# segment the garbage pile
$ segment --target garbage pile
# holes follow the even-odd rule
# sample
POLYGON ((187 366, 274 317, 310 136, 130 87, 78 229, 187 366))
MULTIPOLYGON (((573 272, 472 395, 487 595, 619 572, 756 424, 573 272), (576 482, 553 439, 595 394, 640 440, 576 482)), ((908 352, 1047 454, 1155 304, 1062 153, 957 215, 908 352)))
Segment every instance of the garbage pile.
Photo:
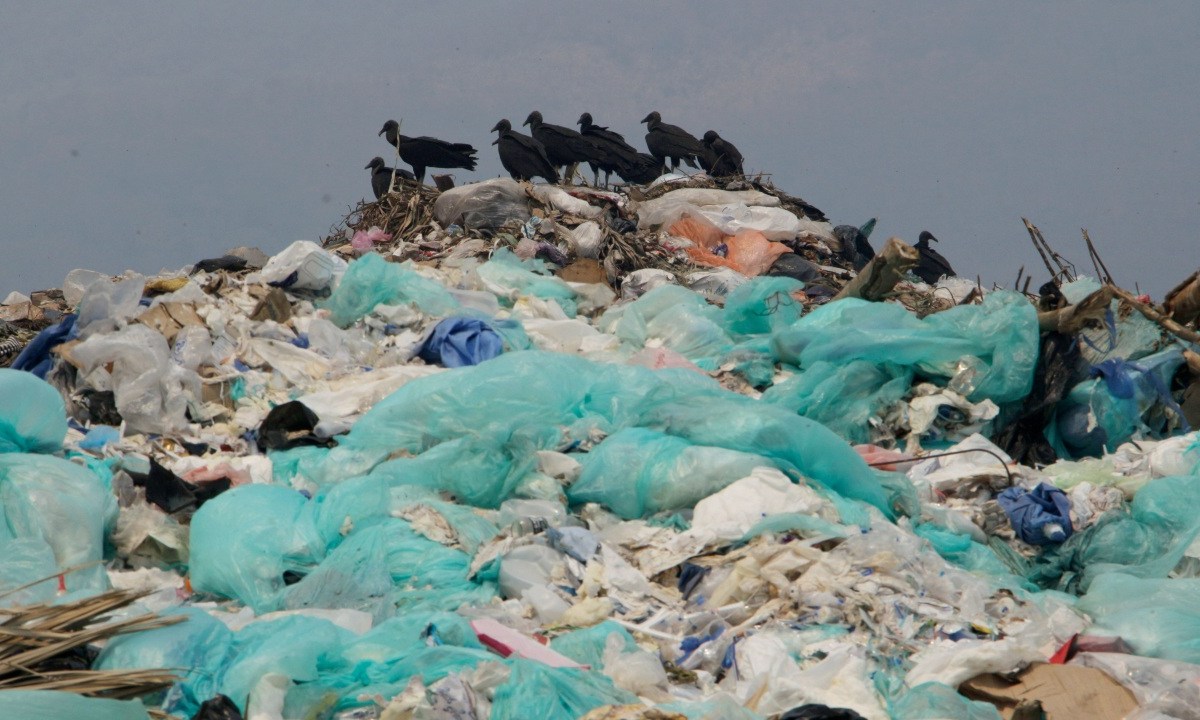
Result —
POLYGON ((835 718, 1200 717, 1200 543, 1200 446, 1196 438, 1194 333, 1121 290, 1088 278, 1061 279, 1035 297, 948 277, 931 286, 909 274, 917 255, 896 239, 867 261, 812 206, 758 182, 669 177, 653 185, 613 191, 492 180, 438 192, 409 183, 356 210, 322 243, 299 241, 270 257, 250 248, 152 277, 72 271, 61 290, 7 299, 0 312, 20 346, 0 372, 0 607, 62 602, 116 590, 145 594, 125 612, 180 620, 103 641, 89 668, 110 674, 165 669, 177 675, 170 689, 130 701, 0 690, 0 709, 15 717, 145 718, 149 709, 181 718, 477 719, 538 718, 835 718))

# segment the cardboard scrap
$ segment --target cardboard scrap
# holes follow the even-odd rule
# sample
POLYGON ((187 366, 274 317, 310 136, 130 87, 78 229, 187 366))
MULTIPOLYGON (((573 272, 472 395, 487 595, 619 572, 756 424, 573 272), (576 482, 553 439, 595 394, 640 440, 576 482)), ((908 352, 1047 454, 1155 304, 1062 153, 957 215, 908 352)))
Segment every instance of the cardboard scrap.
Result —
POLYGON ((148 326, 162 334, 168 343, 172 343, 180 330, 187 326, 206 326, 191 304, 176 302, 167 302, 154 306, 137 317, 136 321, 148 326))
POLYGON ((1018 705, 1025 701, 1039 700, 1048 720, 1121 720, 1138 706, 1132 694, 1107 674, 1094 668, 1040 663, 1035 663, 1013 676, 990 674, 980 675, 960 685, 959 690, 965 697, 994 704, 1005 720, 1011 720, 1018 705))

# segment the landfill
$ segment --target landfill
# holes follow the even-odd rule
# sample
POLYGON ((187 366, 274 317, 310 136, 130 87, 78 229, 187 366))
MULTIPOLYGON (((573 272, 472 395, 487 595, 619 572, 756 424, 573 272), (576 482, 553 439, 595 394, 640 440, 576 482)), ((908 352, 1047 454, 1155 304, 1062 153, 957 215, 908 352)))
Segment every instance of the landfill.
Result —
MULTIPOLYGON (((17 717, 388 720, 881 718, 1200 718, 1200 450, 1195 319, 1194 275, 1174 291, 1166 309, 1097 278, 1062 271, 1036 295, 947 276, 932 285, 911 275, 916 251, 895 238, 863 267, 821 211, 757 178, 717 182, 700 173, 609 189, 494 179, 439 191, 402 179, 377 201, 359 205, 324 241, 296 241, 271 255, 249 247, 157 275, 72 270, 60 288, 6 298, 0 312, 0 613, 11 619, 123 592, 104 617, 137 620, 125 633, 81 637, 72 667, 0 665, 0 716, 17 717), (171 673, 136 697, 75 685, 65 673, 171 673)), ((57 638, 91 628, 94 614, 49 626, 57 638)))

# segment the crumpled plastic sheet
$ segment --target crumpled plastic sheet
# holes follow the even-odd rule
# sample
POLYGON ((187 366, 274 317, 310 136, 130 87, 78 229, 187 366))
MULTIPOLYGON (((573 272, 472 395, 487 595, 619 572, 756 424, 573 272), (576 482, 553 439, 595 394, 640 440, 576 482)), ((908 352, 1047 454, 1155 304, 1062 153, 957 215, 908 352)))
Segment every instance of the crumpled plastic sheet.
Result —
POLYGON ((495 252, 489 260, 478 268, 476 272, 486 288, 510 306, 521 296, 531 296, 556 302, 567 317, 575 317, 581 297, 566 282, 550 274, 544 262, 540 260, 523 261, 506 248, 501 248, 495 252))
POLYGON ((150 720, 144 704, 138 700, 124 701, 101 698, 90 698, 72 692, 43 690, 2 690, 0 694, 0 717, 24 720, 63 720, 67 718, 86 718, 90 720, 150 720))
POLYGON ((405 265, 388 262, 376 253, 368 253, 351 264, 334 291, 320 306, 330 309, 332 322, 344 328, 373 311, 379 304, 396 305, 412 304, 422 312, 435 317, 452 313, 458 306, 458 302, 441 284, 424 277, 405 265))

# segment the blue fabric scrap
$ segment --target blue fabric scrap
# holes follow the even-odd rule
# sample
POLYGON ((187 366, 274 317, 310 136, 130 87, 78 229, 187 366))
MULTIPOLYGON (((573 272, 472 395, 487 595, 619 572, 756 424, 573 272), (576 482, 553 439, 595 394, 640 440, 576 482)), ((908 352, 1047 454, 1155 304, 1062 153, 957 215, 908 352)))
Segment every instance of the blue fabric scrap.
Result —
POLYGON ((1002 508, 1008 516, 1011 524, 1017 535, 1024 542, 1035 545, 1059 543, 1067 539, 1074 531, 1069 515, 1070 503, 1063 491, 1043 482, 1031 491, 1018 487, 1011 487, 1003 491, 997 499, 1002 508))
POLYGON ((472 366, 499 356, 503 351, 503 341, 499 333, 488 323, 480 319, 458 316, 453 316, 440 321, 423 343, 418 355, 427 362, 438 364, 448 368, 472 366))

